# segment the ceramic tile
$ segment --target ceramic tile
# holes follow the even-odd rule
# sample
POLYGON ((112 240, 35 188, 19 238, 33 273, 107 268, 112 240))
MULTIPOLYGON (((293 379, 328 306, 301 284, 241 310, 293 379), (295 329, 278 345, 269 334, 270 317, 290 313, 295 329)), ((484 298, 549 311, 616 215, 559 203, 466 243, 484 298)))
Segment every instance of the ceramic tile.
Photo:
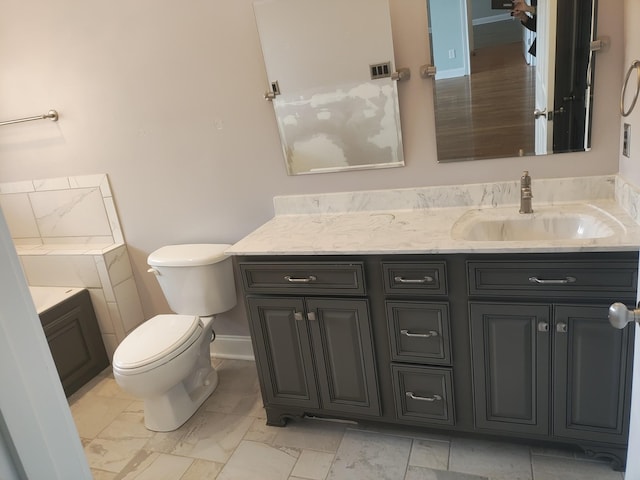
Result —
POLYGON ((91 472, 93 476, 93 480, 115 480, 116 478, 116 473, 104 471, 104 470, 91 469, 91 472))
POLYGON ((27 180, 28 181, 8 182, 4 183, 0 183, 0 194, 18 193, 22 193, 31 192, 35 191, 33 181, 27 180))
POLYGON ((448 468, 450 443, 446 442, 419 440, 413 440, 409 461, 409 465, 414 466, 430 468, 440 470, 447 470, 448 468))
POLYGON ((34 255, 23 255, 21 258, 23 265, 29 284, 35 286, 56 286, 100 288, 101 285, 93 258, 89 256, 76 255, 64 256, 34 255))
POLYGON ((147 439, 143 438, 133 438, 112 440, 96 438, 89 443, 85 448, 85 454, 89 463, 90 467, 117 473, 119 472, 133 459, 146 443, 147 439))
POLYGON ((224 465, 219 463, 207 461, 199 459, 195 459, 183 476, 182 476, 180 480, 213 480, 217 478, 224 465))
POLYGON ((340 445, 346 428, 346 424, 310 419, 305 419, 297 421, 291 421, 284 427, 274 427, 266 425, 264 419, 255 419, 244 439, 263 442, 271 445, 335 453, 340 445))
POLYGON ((116 339, 120 342, 126 337, 126 334, 118 306, 118 304, 114 301, 112 302, 108 301, 107 305, 113 326, 116 339))
POLYGON ((90 288, 89 292, 94 311, 102 334, 114 334, 114 329, 113 325, 103 290, 98 288, 90 288))
POLYGON ((114 440, 143 439, 148 439, 153 436, 153 432, 144 427, 144 415, 141 413, 124 411, 119 415, 104 429, 98 434, 97 438, 102 439, 114 440))
POLYGON ((126 333, 131 331, 145 320, 138 294, 137 287, 133 277, 127 280, 114 287, 114 291, 123 326, 126 333))
POLYGON ((108 197, 112 196, 108 181, 108 178, 106 174, 95 174, 93 175, 73 176, 68 178, 70 188, 100 187, 101 192, 103 197, 108 197))
POLYGON ((327 480, 350 480, 354 478, 361 480, 396 480, 404 477, 410 453, 412 440, 406 438, 368 433, 360 431, 348 430, 345 434, 336 454, 335 459, 328 476, 327 480))
POLYGON ((115 335, 111 334, 103 334, 102 337, 106 352, 110 362, 111 362, 116 349, 119 343, 115 335))
POLYGON ((449 465, 449 470, 464 473, 486 476, 494 480, 532 480, 530 448, 526 446, 502 442, 459 438, 455 438, 451 441, 449 465))
POLYGON ((226 462, 233 453, 252 423, 253 418, 234 415, 227 415, 209 412, 203 412, 199 415, 195 416, 185 424, 187 431, 180 439, 170 453, 222 463, 226 462))
MULTIPOLYGON (((119 398, 132 401, 130 402, 136 401, 136 398, 123 390, 117 383, 114 378, 111 366, 109 366, 102 374, 102 378, 95 384, 91 390, 91 395, 96 395, 100 397, 115 398, 119 398)), ((129 412, 129 407, 124 410, 129 412)), ((101 402, 101 399, 96 400, 101 402)))
POLYGON ((466 474, 464 473, 439 470, 415 466, 409 466, 404 480, 490 480, 486 477, 466 474))
POLYGON ((334 454, 309 450, 303 450, 294 467, 291 475, 307 479, 316 480, 324 480, 328 473, 334 458, 334 454))
POLYGON ((39 238, 40 234, 37 226, 32 208, 27 194, 12 194, 8 195, 0 195, 0 208, 5 218, 12 238, 39 238))
POLYGON ((189 458, 147 451, 148 450, 140 450, 136 455, 120 472, 115 480, 180 480, 191 465, 194 460, 189 458))
POLYGON ((133 274, 126 246, 123 245, 118 248, 112 249, 104 254, 104 259, 110 280, 112 285, 117 285, 133 276, 133 274))
POLYGON ((86 395, 73 403, 70 407, 79 434, 82 438, 93 439, 115 419, 118 415, 124 411, 131 402, 129 399, 115 398, 108 398, 104 397, 99 399, 94 395, 86 395))
POLYGON ((113 237, 114 243, 124 243, 124 237, 121 228, 113 198, 103 198, 105 210, 108 219, 112 237, 113 237))
POLYGON ((42 237, 79 236, 108 236, 112 233, 104 206, 103 199, 98 188, 89 188, 85 189, 63 190, 36 192, 29 194, 38 226, 42 237))
POLYGON ((245 480, 249 479, 272 480, 287 480, 297 460, 296 452, 289 449, 281 449, 260 443, 249 441, 242 441, 222 470, 218 476, 218 480, 245 480))
POLYGON ((41 179, 33 180, 35 191, 63 190, 67 190, 70 189, 70 186, 68 177, 56 177, 58 178, 41 179))
POLYGON ((566 480, 623 480, 623 473, 613 471, 609 465, 605 463, 567 459, 563 458, 540 456, 535 455, 532 459, 533 471, 535 480, 555 480, 559 479, 566 480))

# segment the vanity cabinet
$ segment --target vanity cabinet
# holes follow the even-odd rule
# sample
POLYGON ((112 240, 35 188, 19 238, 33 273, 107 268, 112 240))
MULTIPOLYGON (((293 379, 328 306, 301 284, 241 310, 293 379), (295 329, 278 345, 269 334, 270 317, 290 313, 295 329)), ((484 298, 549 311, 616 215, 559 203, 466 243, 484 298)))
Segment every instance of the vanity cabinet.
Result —
POLYGON ((616 451, 616 444, 624 449, 628 438, 630 383, 633 344, 630 329, 616 330, 608 322, 608 307, 612 300, 618 299, 629 304, 634 304, 636 282, 635 261, 567 261, 554 264, 544 261, 533 260, 528 262, 469 262, 469 310, 473 367, 474 409, 477 429, 504 433, 529 435, 545 435, 560 441, 576 443, 595 455, 612 456, 624 462, 622 451, 616 451), (497 297, 500 291, 501 301, 484 301, 484 297, 497 297), (524 303, 520 298, 530 299, 524 303))
POLYGON ((633 353, 633 326, 618 331, 608 323, 608 306, 617 301, 633 306, 636 297, 638 252, 609 252, 605 253, 300 256, 244 256, 237 259, 246 299, 250 326, 268 424, 283 426, 288 418, 311 415, 423 427, 441 431, 474 433, 554 444, 578 445, 590 455, 608 457, 616 467, 624 466, 628 433, 633 353))
POLYGON ((377 379, 370 322, 368 299, 353 296, 365 297, 363 265, 359 263, 283 263, 276 264, 254 263, 241 263, 240 267, 247 298, 253 343, 270 424, 281 424, 286 420, 280 415, 289 407, 306 411, 317 409, 327 412, 376 416, 380 414, 377 379))

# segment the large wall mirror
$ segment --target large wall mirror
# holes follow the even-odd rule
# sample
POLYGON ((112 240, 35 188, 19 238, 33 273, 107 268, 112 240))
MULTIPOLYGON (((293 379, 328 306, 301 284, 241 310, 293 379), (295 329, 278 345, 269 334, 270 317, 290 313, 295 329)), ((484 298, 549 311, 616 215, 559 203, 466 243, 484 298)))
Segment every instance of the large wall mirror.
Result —
POLYGON ((292 175, 359 169, 404 166, 396 81, 391 78, 395 70, 388 0, 257 0, 253 5, 269 83, 266 96, 273 104, 288 173, 292 175))
POLYGON ((438 71, 434 86, 434 101, 438 158, 440 162, 584 151, 590 150, 594 64, 592 42, 595 38, 597 0, 526 0, 532 8, 525 22, 529 28, 511 14, 512 0, 427 0, 433 61, 438 71))

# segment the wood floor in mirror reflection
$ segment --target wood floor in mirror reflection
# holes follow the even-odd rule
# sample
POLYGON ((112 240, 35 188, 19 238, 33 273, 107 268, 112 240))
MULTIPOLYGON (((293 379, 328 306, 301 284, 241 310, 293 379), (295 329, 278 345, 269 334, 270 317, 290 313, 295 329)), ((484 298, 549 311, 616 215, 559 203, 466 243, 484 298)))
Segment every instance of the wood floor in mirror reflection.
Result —
POLYGON ((471 58, 471 75, 457 78, 435 80, 434 89, 438 160, 442 162, 465 159, 513 157, 534 154, 535 67, 526 64, 523 54, 523 47, 521 42, 477 48, 471 58))

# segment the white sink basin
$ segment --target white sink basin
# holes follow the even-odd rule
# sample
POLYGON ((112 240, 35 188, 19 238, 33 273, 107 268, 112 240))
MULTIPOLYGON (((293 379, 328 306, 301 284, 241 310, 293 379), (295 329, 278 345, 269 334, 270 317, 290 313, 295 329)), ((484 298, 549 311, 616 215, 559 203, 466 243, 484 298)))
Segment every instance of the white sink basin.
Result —
POLYGON ((480 241, 550 241, 573 240, 605 238, 624 232, 624 227, 613 217, 594 206, 581 204, 566 206, 546 206, 535 208, 533 214, 518 214, 518 206, 473 210, 466 213, 454 224, 451 233, 452 237, 457 240, 480 241))

